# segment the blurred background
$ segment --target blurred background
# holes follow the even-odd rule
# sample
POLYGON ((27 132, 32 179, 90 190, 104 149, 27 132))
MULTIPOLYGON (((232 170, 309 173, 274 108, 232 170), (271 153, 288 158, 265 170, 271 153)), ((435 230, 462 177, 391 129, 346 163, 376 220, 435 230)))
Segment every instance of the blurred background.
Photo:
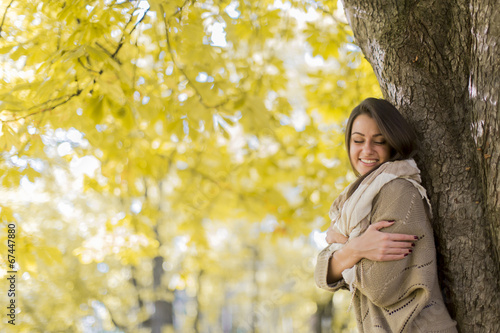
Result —
POLYGON ((0 196, 1 306, 7 305, 7 225, 16 224, 15 268, 17 272, 16 326, 7 324, 8 316, 2 316, 1 331, 18 332, 357 332, 349 307, 350 296, 348 292, 328 293, 316 288, 313 277, 316 255, 324 246, 330 204, 352 178, 344 147, 343 130, 348 113, 366 96, 382 97, 371 67, 362 57, 338 1, 221 0, 127 1, 0 0, 0 196))

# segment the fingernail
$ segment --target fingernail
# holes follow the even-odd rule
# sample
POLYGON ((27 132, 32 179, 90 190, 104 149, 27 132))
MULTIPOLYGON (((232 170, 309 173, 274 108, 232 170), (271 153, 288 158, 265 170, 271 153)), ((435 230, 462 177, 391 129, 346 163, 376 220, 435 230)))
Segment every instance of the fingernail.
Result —
POLYGON ((407 254, 404 254, 404 257, 408 256, 408 252, 407 254))
POLYGON ((415 243, 412 243, 412 247, 416 246, 415 245, 415 243))
POLYGON ((412 249, 409 249, 409 252, 412 253, 412 249))
POLYGON ((419 236, 414 236, 414 240, 415 238, 417 241, 418 237, 419 236))
POLYGON ((396 221, 393 220, 391 221, 387 221, 390 223, 394 223, 396 221))

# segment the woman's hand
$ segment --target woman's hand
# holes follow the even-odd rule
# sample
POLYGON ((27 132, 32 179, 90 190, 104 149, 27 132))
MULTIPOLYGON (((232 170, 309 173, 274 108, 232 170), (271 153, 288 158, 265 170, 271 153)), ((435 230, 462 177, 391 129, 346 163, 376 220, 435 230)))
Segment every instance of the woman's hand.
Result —
POLYGON ((414 241, 419 237, 412 235, 400 234, 381 232, 380 229, 391 226, 395 222, 384 221, 380 221, 369 226, 365 232, 358 237, 351 239, 349 245, 353 255, 360 260, 364 258, 374 261, 389 261, 402 259, 412 252, 412 248, 414 245, 414 241))
MULTIPOLYGON (((332 283, 341 279, 344 270, 352 267, 362 259, 365 258, 374 261, 390 261, 402 259, 412 252, 414 241, 419 238, 413 235, 399 234, 381 232, 380 229, 392 226, 394 222, 384 221, 380 221, 369 226, 365 232, 358 237, 353 238, 341 249, 335 252, 330 261, 329 265, 330 267, 327 278, 328 283, 332 283)), ((338 236, 333 229, 330 236, 334 237, 338 236)))
POLYGON ((337 243, 341 243, 343 244, 347 242, 348 238, 342 234, 338 230, 334 224, 331 224, 327 231, 326 238, 326 240, 328 244, 337 243))

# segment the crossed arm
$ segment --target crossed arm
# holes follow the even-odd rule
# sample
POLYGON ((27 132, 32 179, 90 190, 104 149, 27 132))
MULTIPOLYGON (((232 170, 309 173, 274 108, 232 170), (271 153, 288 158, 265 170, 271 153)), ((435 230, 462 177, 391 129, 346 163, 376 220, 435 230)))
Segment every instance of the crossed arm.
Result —
POLYGON ((329 244, 334 243, 347 243, 343 248, 335 252, 330 260, 327 279, 327 283, 331 284, 341 279, 344 270, 352 267, 362 259, 365 258, 374 261, 392 261, 402 259, 412 252, 417 236, 413 235, 388 233, 379 230, 393 225, 395 221, 380 221, 369 226, 367 230, 361 235, 347 242, 347 238, 337 231, 332 226, 328 229, 326 239, 329 244))

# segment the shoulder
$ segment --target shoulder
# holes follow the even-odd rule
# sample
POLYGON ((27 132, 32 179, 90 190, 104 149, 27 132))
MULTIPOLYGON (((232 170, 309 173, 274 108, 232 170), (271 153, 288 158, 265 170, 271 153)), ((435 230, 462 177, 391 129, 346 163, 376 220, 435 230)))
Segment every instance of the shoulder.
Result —
POLYGON ((382 205, 385 206, 389 205, 391 206, 408 207, 408 205, 416 201, 421 201, 421 196, 417 188, 409 181, 400 177, 389 182, 382 187, 380 191, 374 199, 374 206, 382 205))
POLYGON ((378 195, 389 195, 393 196, 400 195, 417 194, 419 193, 416 187, 409 181, 403 178, 396 178, 383 186, 380 191, 378 195))
POLYGON ((395 178, 397 179, 392 180, 386 184, 381 188, 379 193, 406 193, 410 192, 411 193, 418 193, 418 191, 416 187, 408 180, 403 178, 395 178))
POLYGON ((377 221, 388 220, 403 221, 408 229, 397 229, 402 233, 408 232, 414 234, 418 232, 413 229, 416 227, 420 230, 425 227, 427 227, 424 221, 428 221, 428 211, 418 189, 409 181, 404 179, 399 178, 392 181, 383 186, 379 193, 374 199, 372 207, 372 212, 371 221, 377 221))

